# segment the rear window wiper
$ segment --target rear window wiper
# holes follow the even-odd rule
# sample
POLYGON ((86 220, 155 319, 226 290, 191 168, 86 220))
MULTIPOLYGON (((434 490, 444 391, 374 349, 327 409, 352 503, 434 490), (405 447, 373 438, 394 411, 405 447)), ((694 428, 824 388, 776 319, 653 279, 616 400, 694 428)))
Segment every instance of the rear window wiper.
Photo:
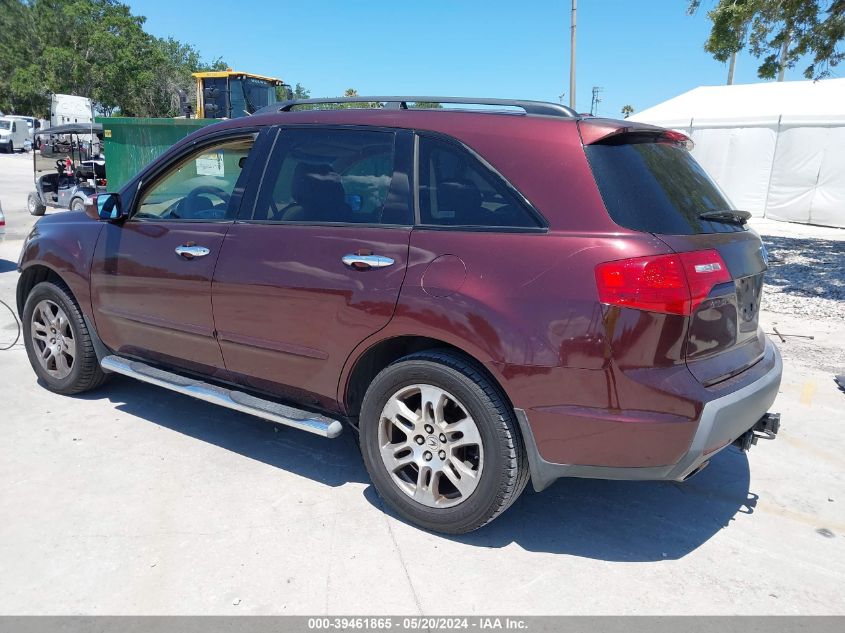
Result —
POLYGON ((749 211, 733 210, 714 210, 701 213, 697 216, 701 219, 739 224, 743 225, 753 216, 749 211))

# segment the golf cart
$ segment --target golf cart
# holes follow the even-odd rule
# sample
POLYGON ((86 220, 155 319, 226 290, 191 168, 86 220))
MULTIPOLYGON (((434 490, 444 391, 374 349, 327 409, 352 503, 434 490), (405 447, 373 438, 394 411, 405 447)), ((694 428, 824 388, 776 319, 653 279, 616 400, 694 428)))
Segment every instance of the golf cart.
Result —
POLYGON ((82 211, 86 201, 93 195, 106 190, 106 179, 105 162, 101 152, 102 125, 89 123, 79 124, 74 123, 39 130, 35 137, 33 160, 35 191, 29 194, 27 204, 30 214, 37 216, 43 215, 47 206, 82 211))

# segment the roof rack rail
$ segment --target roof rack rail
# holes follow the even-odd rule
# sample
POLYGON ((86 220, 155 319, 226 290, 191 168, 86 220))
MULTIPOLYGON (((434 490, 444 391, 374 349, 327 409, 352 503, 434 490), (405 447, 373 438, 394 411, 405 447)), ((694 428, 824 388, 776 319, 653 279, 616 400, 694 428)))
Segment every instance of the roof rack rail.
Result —
POLYGON ((431 103, 499 106, 521 108, 526 114, 562 117, 578 117, 577 113, 570 108, 559 104, 538 101, 489 98, 477 98, 430 96, 355 96, 357 97, 317 98, 290 100, 267 106, 259 110, 254 114, 263 114, 281 112, 289 112, 298 106, 312 105, 360 103, 381 103, 385 109, 408 109, 408 103, 426 102, 431 103))

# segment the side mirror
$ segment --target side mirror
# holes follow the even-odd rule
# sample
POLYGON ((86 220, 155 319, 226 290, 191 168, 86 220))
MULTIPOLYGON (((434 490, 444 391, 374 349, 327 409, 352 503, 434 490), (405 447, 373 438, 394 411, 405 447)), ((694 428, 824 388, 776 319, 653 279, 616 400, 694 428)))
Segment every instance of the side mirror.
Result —
POLYGON ((125 219, 126 215, 121 206, 120 196, 116 193, 101 193, 92 197, 92 202, 90 211, 87 204, 85 210, 88 216, 98 220, 114 222, 125 219))

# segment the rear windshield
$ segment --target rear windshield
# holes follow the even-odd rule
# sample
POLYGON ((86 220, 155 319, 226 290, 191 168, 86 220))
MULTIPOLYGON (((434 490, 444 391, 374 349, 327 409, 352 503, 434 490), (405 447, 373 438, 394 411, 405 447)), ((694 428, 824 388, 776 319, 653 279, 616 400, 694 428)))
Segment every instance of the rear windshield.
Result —
POLYGON ((637 142, 617 144, 595 144, 586 146, 585 151, 606 207, 614 222, 631 230, 667 234, 692 234, 740 231, 745 229, 739 224, 702 220, 699 215, 708 211, 724 211, 732 208, 729 201, 687 150, 667 143, 637 142))

